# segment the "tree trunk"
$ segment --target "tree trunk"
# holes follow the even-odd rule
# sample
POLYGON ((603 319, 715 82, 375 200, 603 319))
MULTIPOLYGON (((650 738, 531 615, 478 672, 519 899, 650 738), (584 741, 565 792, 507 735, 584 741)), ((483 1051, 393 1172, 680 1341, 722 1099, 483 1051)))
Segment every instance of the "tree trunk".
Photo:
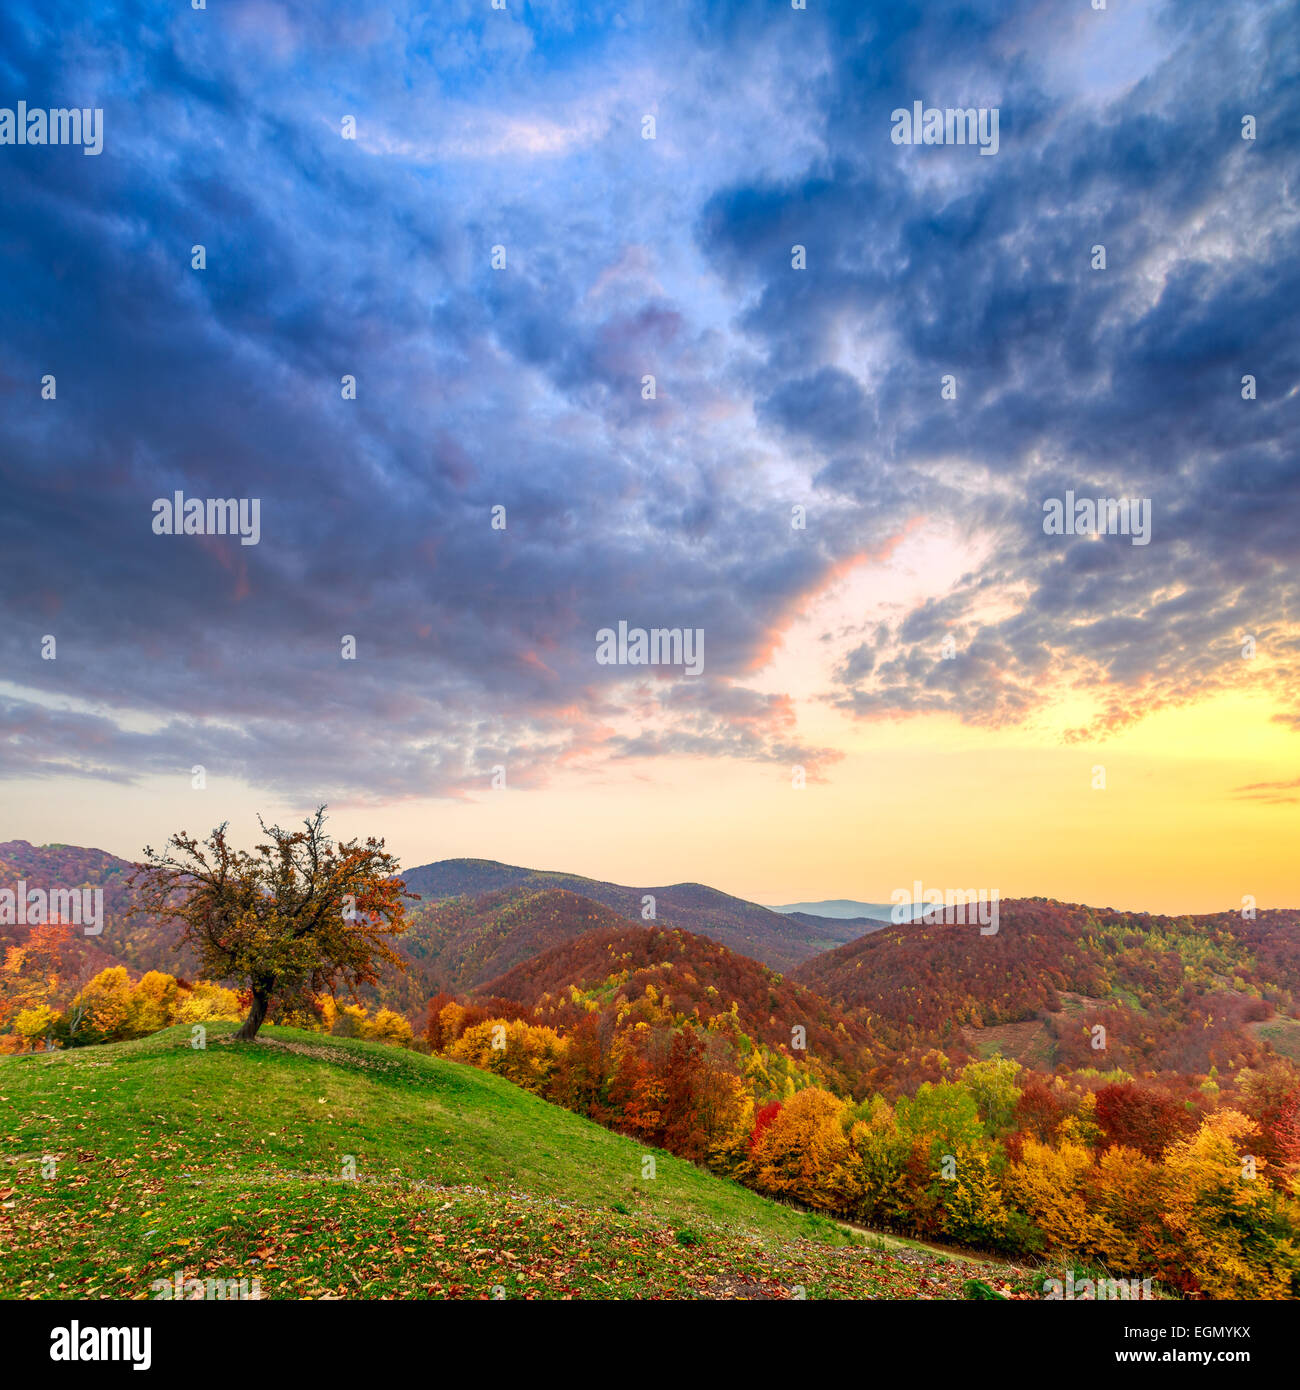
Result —
POLYGON ((236 1041, 254 1041, 266 1016, 269 1004, 270 990, 254 988, 249 1014, 235 1036, 236 1041))

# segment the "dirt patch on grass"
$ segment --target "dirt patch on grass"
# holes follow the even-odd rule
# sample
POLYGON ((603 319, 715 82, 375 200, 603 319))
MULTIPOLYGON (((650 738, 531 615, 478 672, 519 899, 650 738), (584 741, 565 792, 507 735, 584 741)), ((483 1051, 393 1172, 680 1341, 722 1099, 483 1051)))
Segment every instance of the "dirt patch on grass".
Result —
POLYGON ((1022 1022, 983 1028, 964 1027, 960 1033, 965 1044, 983 1060, 997 1054, 1015 1060, 1023 1066, 1048 1071, 1052 1065, 1053 1043, 1045 1025, 1039 1018, 1022 1022))

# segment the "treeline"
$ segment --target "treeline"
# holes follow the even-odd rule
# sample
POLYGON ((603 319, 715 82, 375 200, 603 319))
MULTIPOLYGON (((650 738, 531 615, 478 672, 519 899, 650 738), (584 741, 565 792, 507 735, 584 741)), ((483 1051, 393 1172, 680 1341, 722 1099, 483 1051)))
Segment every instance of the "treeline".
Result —
MULTIPOLYGON (((171 1025, 241 1020, 248 1012, 249 994, 208 981, 191 981, 159 971, 148 971, 135 980, 125 966, 109 965, 92 974, 86 969, 83 943, 69 925, 57 922, 33 927, 23 945, 7 947, 0 963, 0 1054, 113 1043, 143 1037, 171 1025)), ((291 1003, 278 1000, 271 1013, 276 1023, 407 1047, 418 1045, 410 1023, 402 1014, 382 1006, 372 1015, 366 1007, 322 996, 291 1003)))
MULTIPOLYGON (((1270 1132, 1260 1120, 1233 1108, 1214 1109, 1197 1119, 1157 1093, 1127 1081, 1080 1094, 1031 1077, 1021 1086, 1018 1063, 998 1059, 969 1064, 944 1083, 922 1085, 913 1097, 853 1104, 816 1089, 759 1112, 746 1161, 735 1175, 758 1190, 871 1225, 1022 1256, 1053 1255, 1121 1277, 1154 1279, 1182 1293, 1220 1298, 1289 1298, 1300 1294, 1300 1208, 1294 1183, 1300 1143, 1293 1093, 1287 1118, 1270 1132)), ((1257 1082, 1262 1093, 1274 1082, 1266 1075, 1257 1082)), ((1295 1092, 1294 1068, 1285 1080, 1295 1092)))
POLYGON ((246 1004, 235 991, 207 981, 191 982, 160 971, 148 971, 134 981, 125 966, 111 965, 90 973, 99 953, 88 953, 83 940, 69 924, 54 922, 33 926, 23 944, 6 947, 0 965, 0 1052, 10 1053, 58 1047, 78 1047, 141 1037, 173 1024, 238 1019, 246 1004))

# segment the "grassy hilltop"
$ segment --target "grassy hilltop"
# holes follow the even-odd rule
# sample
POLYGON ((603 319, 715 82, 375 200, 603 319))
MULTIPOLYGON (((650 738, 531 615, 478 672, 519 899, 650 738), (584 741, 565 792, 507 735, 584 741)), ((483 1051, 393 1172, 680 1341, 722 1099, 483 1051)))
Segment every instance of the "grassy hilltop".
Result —
POLYGON ((152 1279, 258 1279, 263 1298, 513 1297, 535 1298, 791 1298, 801 1286, 807 1297, 960 1297, 972 1277, 1005 1291, 1029 1292, 1024 1271, 942 1257, 895 1242, 863 1242, 829 1221, 781 1206, 662 1152, 655 1152, 656 1177, 642 1178, 644 1148, 477 1069, 380 1045, 272 1027, 253 1045, 231 1043, 232 1025, 212 1025, 205 1050, 191 1049, 189 1028, 173 1027, 139 1041, 0 1059, 0 1290, 8 1298, 150 1298, 152 1279), (344 1177, 348 1155, 355 1164, 355 1180, 344 1177))

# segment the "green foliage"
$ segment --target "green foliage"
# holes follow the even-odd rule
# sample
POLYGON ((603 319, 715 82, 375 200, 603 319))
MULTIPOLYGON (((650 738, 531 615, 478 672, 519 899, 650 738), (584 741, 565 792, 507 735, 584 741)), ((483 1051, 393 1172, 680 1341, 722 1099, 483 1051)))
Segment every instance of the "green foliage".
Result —
POLYGON ((1016 1080, 1022 1069, 1019 1063, 1001 1056, 968 1064, 961 1073, 961 1084, 974 1098, 979 1116, 990 1136, 1002 1133, 1010 1128, 1021 1092, 1016 1080))
POLYGON ((968 1088, 959 1083, 923 1083, 913 1098, 901 1097, 895 1105, 895 1117, 901 1133, 927 1140, 931 1158, 937 1164, 941 1155, 955 1153, 958 1148, 977 1148, 985 1134, 974 1096, 968 1088))

